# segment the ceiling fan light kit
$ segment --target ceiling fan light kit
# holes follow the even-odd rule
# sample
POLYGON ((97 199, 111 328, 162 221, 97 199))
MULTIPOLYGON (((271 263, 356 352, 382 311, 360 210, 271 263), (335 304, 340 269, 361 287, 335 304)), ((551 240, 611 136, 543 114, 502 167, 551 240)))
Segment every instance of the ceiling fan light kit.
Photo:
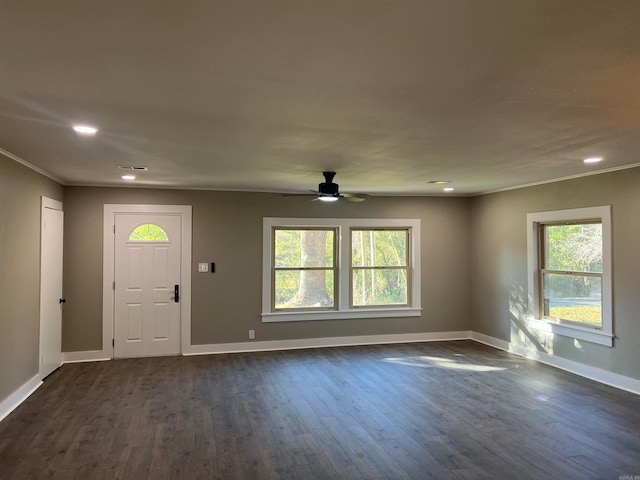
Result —
POLYGON ((336 172, 330 171, 324 171, 323 174, 325 178, 325 182, 319 183, 317 191, 310 191, 310 193, 298 194, 283 194, 283 196, 313 196, 313 200, 319 200, 325 202, 334 202, 342 198, 346 199, 353 202, 362 202, 370 195, 359 193, 339 193, 339 185, 333 182, 336 172))
POLYGON ((318 186, 318 191, 321 196, 332 196, 338 198, 339 194, 339 184, 333 183, 333 179, 337 173, 329 171, 324 171, 323 175, 325 178, 325 182, 320 183, 318 186))

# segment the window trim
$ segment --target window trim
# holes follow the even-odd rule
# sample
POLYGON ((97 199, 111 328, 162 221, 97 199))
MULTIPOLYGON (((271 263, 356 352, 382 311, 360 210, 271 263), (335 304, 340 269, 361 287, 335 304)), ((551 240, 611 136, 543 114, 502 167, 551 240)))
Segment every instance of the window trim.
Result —
POLYGON ((611 205, 531 213, 527 214, 528 295, 530 316, 528 320, 529 327, 539 330, 611 347, 613 343, 612 288, 611 205), (552 319, 544 318, 542 314, 542 293, 541 245, 540 226, 545 224, 564 223, 573 221, 582 223, 596 220, 601 221, 602 227, 603 267, 602 276, 602 327, 598 329, 575 323, 560 322, 552 319))
POLYGON ((262 322, 269 322, 377 318, 414 317, 422 315, 420 277, 421 270, 420 247, 421 223, 419 219, 331 218, 295 218, 263 217, 263 265, 262 288, 262 322), (336 228, 337 248, 335 255, 337 270, 336 281, 337 285, 336 310, 272 311, 272 300, 273 232, 274 227, 299 228, 336 228), (412 280, 408 294, 412 303, 408 306, 350 307, 350 283, 351 241, 350 228, 385 228, 408 228, 410 232, 410 240, 411 249, 408 253, 408 263, 412 273, 412 280))

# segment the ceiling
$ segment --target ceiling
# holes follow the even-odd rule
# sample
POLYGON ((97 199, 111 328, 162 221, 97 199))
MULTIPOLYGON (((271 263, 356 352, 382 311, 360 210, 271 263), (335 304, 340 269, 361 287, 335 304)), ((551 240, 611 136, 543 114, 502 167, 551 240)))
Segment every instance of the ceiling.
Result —
POLYGON ((442 186, 426 183, 431 180, 450 180, 456 194, 468 195, 597 171, 622 168, 640 163, 640 1, 591 0, 290 0, 72 1, 0 0, 0 148, 68 185, 124 185, 118 165, 147 166, 149 171, 137 173, 136 186, 286 192, 299 192, 318 187, 322 170, 335 170, 341 190, 381 195, 441 195, 442 186), (95 137, 80 137, 70 128, 73 123, 88 123, 100 128, 95 137), (584 165, 583 157, 604 156, 598 165, 584 165))

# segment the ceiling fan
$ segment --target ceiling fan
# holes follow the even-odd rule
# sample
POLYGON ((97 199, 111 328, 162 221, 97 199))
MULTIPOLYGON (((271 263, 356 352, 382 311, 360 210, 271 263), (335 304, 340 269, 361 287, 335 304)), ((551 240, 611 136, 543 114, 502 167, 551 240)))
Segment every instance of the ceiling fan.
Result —
POLYGON ((324 171, 325 182, 319 183, 317 191, 311 190, 310 193, 290 194, 283 194, 283 196, 313 196, 313 201, 318 200, 326 202, 332 202, 344 198, 353 202, 361 202, 370 196, 369 195, 360 193, 339 193, 339 185, 333 182, 336 172, 328 171, 324 171))

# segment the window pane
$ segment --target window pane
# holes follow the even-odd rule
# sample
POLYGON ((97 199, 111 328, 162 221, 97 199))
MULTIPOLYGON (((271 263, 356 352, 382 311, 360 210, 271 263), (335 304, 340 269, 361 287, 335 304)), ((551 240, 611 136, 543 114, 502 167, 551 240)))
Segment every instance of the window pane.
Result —
POLYGON ((334 263, 333 255, 334 239, 334 230, 293 230, 275 229, 275 267, 332 267, 334 263))
POLYGON ((354 270, 352 279, 352 300, 354 306, 393 305, 407 305, 407 270, 403 268, 393 268, 384 270, 362 269, 354 270))
POLYGON ((310 271, 288 270, 275 271, 275 309, 300 308, 332 308, 334 305, 334 270, 316 270, 310 271))
POLYGON ((543 274, 543 281, 544 299, 543 312, 544 316, 584 323, 595 326, 602 326, 601 278, 588 276, 555 274, 543 274))
POLYGON ((408 230, 403 229, 401 230, 351 230, 352 242, 352 265, 361 267, 366 266, 407 266, 407 244, 408 230))
POLYGON ((166 233, 162 228, 157 225, 153 224, 144 224, 139 226, 131 232, 130 236, 128 241, 135 242, 165 242, 169 241, 168 237, 166 233))
POLYGON ((565 225, 546 225, 544 230, 546 251, 544 268, 548 269, 569 271, 602 272, 602 226, 599 222, 589 224, 565 225))

